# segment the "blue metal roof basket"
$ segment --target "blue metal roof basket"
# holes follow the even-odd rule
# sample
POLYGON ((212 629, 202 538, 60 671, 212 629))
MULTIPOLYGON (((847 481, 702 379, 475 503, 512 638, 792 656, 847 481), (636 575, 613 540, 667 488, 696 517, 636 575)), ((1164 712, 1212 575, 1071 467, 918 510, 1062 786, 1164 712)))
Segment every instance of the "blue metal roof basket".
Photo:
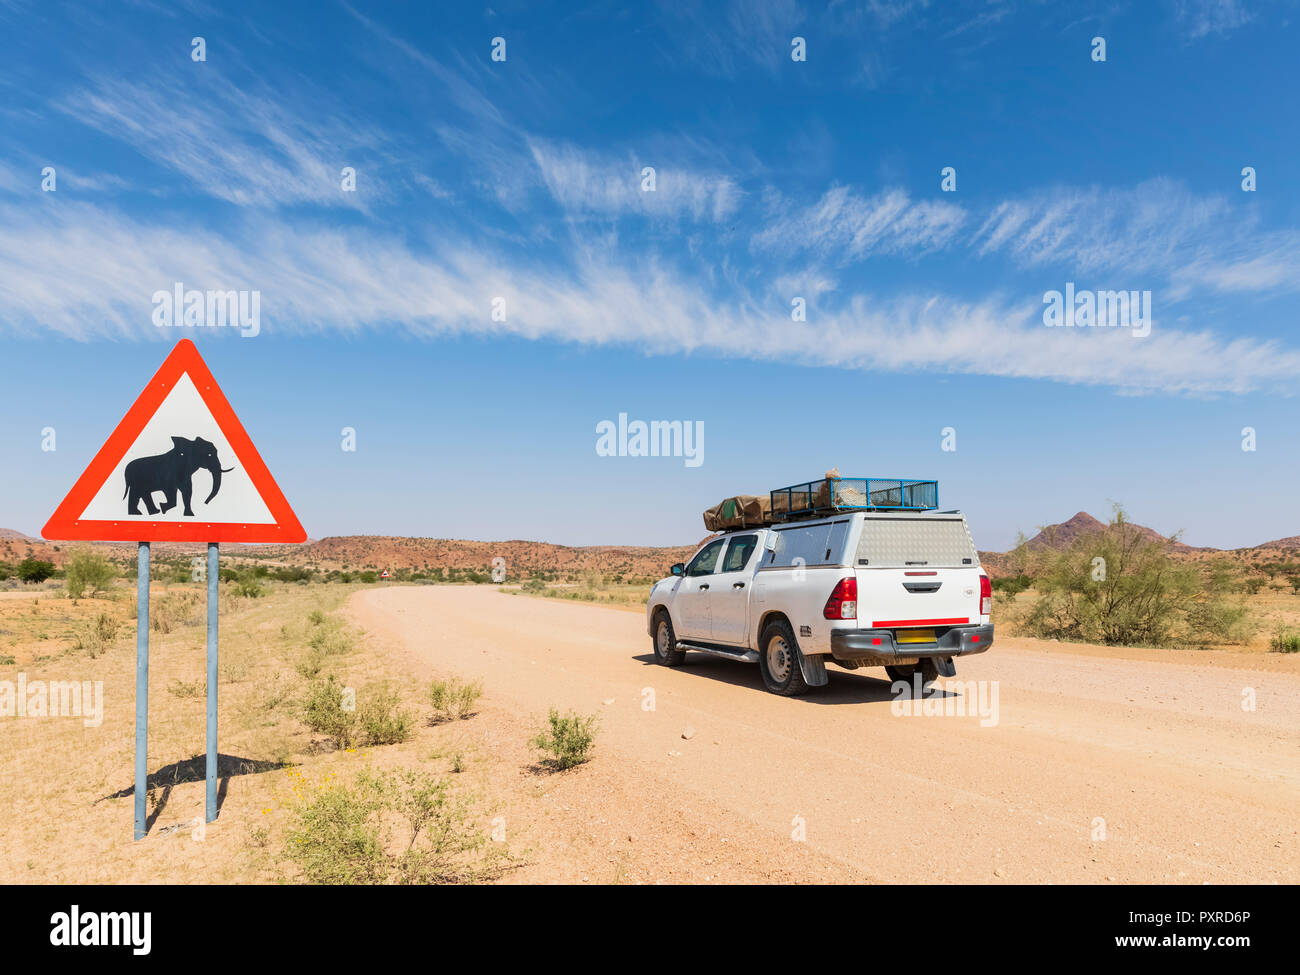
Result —
POLYGON ((858 510, 926 511, 938 509, 938 494, 937 481, 893 478, 827 478, 770 491, 771 509, 773 518, 858 510))

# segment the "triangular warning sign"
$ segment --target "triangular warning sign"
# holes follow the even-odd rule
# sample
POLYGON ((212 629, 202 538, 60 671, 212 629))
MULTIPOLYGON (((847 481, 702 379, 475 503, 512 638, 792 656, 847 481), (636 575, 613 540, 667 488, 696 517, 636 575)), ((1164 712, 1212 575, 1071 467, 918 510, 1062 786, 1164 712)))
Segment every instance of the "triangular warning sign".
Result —
POLYGON ((304 542, 306 534, 192 342, 181 339, 42 530, 42 537, 54 540, 229 542, 304 542))

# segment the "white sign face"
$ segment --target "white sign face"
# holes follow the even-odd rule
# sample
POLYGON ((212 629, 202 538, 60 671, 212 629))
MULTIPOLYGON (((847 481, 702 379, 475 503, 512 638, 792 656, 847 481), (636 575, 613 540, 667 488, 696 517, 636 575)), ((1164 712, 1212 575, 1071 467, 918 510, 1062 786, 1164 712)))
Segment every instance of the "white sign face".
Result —
POLYGON ((86 521, 188 521, 235 523, 254 525, 272 524, 276 521, 187 373, 183 374, 79 517, 86 521), (219 477, 219 488, 213 493, 214 480, 219 477))

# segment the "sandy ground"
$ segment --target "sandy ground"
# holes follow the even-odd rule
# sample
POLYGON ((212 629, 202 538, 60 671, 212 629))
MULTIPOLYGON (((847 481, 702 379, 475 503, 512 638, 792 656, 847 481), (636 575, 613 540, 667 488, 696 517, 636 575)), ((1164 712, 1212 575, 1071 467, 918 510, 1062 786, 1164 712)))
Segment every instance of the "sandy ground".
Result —
POLYGON ((803 699, 783 699, 764 692, 756 667, 691 654, 679 670, 655 665, 641 615, 617 610, 506 594, 477 587, 402 587, 364 591, 353 597, 348 610, 382 651, 416 677, 452 673, 485 680, 487 705, 498 721, 534 729, 552 706, 601 715, 596 757, 590 765, 561 775, 532 777, 500 793, 521 841, 534 852, 515 880, 627 880, 877 880, 885 882, 1263 883, 1300 881, 1300 677, 1292 665, 1238 655, 1101 650, 1003 638, 990 653, 958 662, 958 678, 944 683, 949 715, 901 714, 882 670, 833 671, 830 686, 803 699))

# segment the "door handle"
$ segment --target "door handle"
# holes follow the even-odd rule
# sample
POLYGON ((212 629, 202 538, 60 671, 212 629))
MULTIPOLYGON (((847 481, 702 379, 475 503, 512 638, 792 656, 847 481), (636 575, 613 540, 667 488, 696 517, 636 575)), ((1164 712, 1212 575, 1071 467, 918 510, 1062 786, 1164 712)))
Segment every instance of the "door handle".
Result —
POLYGON ((732 589, 743 589, 746 584, 742 581, 733 583, 732 589))
POLYGON ((709 584, 702 584, 699 586, 699 590, 702 591, 708 590, 710 588, 709 584))

